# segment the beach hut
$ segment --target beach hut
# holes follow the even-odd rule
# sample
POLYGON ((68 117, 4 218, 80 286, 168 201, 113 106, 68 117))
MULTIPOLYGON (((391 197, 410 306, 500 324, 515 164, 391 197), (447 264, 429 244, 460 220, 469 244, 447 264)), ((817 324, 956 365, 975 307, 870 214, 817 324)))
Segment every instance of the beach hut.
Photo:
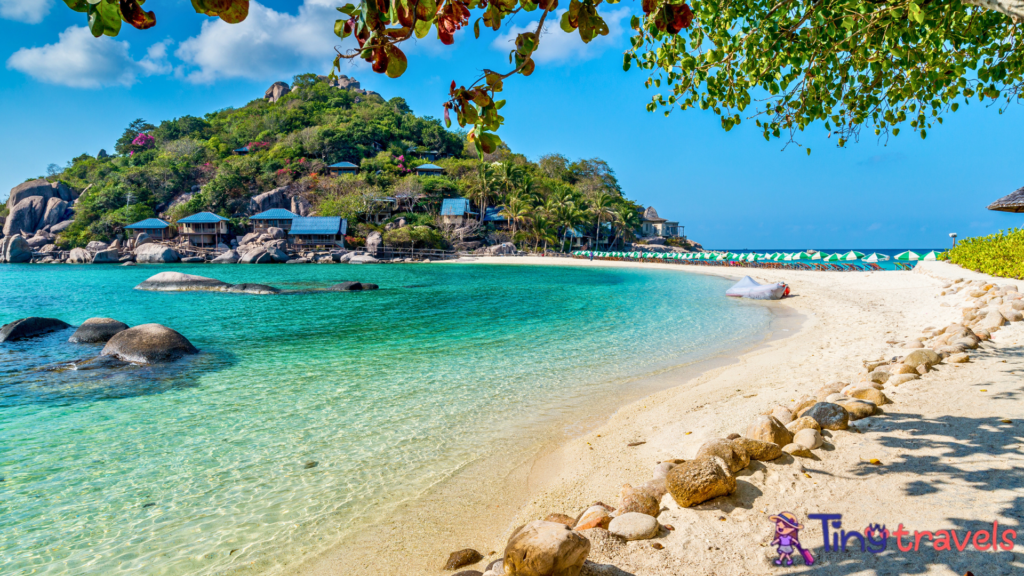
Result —
POLYGON ((215 247, 220 243, 220 239, 228 233, 227 223, 229 219, 210 212, 201 212, 181 219, 177 221, 179 235, 184 238, 188 244, 198 247, 215 247))
POLYGON ((260 234, 265 233, 268 228, 274 227, 279 228, 287 232, 291 229, 293 220, 301 216, 284 209, 271 209, 252 216, 249 219, 253 226, 253 232, 260 234))
POLYGON ((171 238, 170 224, 163 220, 156 218, 150 218, 124 227, 125 230, 131 230, 134 236, 145 233, 152 239, 165 240, 171 238))
POLYGON ((920 255, 914 252, 910 251, 905 251, 895 256, 893 260, 900 261, 916 261, 920 259, 920 255))
POLYGON ((444 169, 441 167, 431 163, 418 166, 414 169, 415 173, 420 176, 441 175, 444 173, 444 169))
POLYGON ((461 226, 475 214, 470 211, 470 201, 465 198, 449 198, 442 201, 440 212, 443 221, 448 224, 453 224, 461 226))
MULTIPOLYGON (((510 225, 509 221, 506 217, 502 215, 504 208, 503 206, 490 206, 485 209, 484 219, 484 223, 492 225, 497 229, 508 229, 510 225)), ((569 232, 576 232, 578 237, 582 237, 582 234, 575 230, 566 230, 567 236, 569 232)))
POLYGON ((341 245, 343 238, 347 231, 347 220, 339 217, 297 217, 291 221, 291 228, 289 232, 289 240, 294 246, 302 248, 313 247, 331 247, 341 245))
POLYGON ((999 199, 994 202, 987 207, 990 210, 1017 213, 1024 212, 1024 187, 1018 189, 1010 194, 999 199))
POLYGON ((350 162, 343 161, 331 165, 327 167, 328 173, 334 176, 338 176, 346 174, 356 174, 359 168, 357 165, 350 162))

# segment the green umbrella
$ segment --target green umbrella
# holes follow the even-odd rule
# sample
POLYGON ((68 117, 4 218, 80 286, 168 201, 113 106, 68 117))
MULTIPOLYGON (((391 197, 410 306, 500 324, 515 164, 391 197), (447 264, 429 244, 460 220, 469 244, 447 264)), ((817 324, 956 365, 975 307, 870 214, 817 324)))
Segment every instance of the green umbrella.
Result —
POLYGON ((798 252, 792 255, 792 260, 806 260, 811 259, 811 255, 806 252, 798 252))
POLYGON ((848 261, 853 261, 864 257, 865 255, 861 253, 852 250, 842 255, 842 259, 848 261))
POLYGON ((862 260, 865 262, 873 263, 877 262, 889 260, 889 256, 882 254, 876 253, 871 253, 862 260))
POLYGON ((916 261, 920 259, 920 255, 914 252, 910 251, 906 251, 899 254, 894 257, 894 260, 899 261, 916 261))
POLYGON ((939 253, 935 251, 930 251, 922 257, 922 260, 929 261, 934 261, 938 259, 938 257, 939 253))
POLYGON ((820 252, 816 252, 811 256, 810 260, 821 260, 822 258, 822 253, 820 252))
POLYGON ((837 253, 835 254, 831 254, 822 258, 823 261, 828 262, 837 262, 843 259, 842 255, 837 253))

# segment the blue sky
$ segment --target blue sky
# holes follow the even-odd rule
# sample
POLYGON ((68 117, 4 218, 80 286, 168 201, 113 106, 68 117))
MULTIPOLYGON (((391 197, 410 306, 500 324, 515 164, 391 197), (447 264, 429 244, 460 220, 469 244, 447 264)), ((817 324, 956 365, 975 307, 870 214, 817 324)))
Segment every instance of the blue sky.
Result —
MULTIPOLYGON (((506 81, 506 127, 499 133, 514 150, 534 158, 557 151, 572 158, 599 157, 611 163, 629 197, 656 208, 663 217, 679 220, 688 236, 713 248, 885 248, 946 246, 949 232, 978 236, 1021 224, 1023 216, 986 211, 988 203, 1024 185, 1024 173, 1016 149, 1024 124, 1023 111, 1011 108, 1005 115, 974 103, 951 115, 923 141, 908 131, 883 145, 870 138, 839 150, 820 125, 801 136, 800 142, 814 149, 811 157, 795 146, 782 152, 780 142, 765 142, 751 120, 726 133, 715 116, 700 111, 674 112, 669 118, 643 109, 654 92, 646 89, 641 71, 622 72, 622 52, 628 45, 628 15, 639 6, 627 1, 602 9, 612 32, 587 46, 555 29, 543 39, 535 75, 506 81)), ((188 0, 163 0, 146 5, 157 13, 157 27, 141 33, 125 25, 117 38, 94 39, 84 30, 85 16, 68 10, 61 0, 0 0, 0 94, 5 137, 0 147, 0 197, 18 183, 82 153, 110 149, 129 121, 141 117, 151 122, 241 105, 261 96, 270 83, 304 72, 328 73, 336 40, 332 33, 335 1, 319 0, 252 2, 248 20, 236 26, 195 14, 188 0)), ((410 48, 408 73, 396 81, 374 74, 362 63, 344 72, 386 97, 403 96, 418 114, 439 116, 449 82, 469 83, 485 68, 505 69, 510 37, 536 19, 525 13, 497 34, 486 30, 479 40, 463 30, 452 48, 427 39, 410 48)))

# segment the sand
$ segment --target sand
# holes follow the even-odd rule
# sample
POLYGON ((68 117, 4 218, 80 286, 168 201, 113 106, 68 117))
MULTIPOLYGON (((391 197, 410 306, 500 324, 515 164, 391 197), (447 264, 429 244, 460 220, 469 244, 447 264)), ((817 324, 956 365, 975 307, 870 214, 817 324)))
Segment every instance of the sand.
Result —
MULTIPOLYGON (((886 405, 882 415, 857 421, 849 431, 826 432, 825 445, 811 459, 784 457, 770 463, 755 463, 739 473, 736 493, 684 510, 666 495, 659 521, 675 528, 650 541, 594 540, 586 573, 651 575, 860 574, 1024 574, 1024 489, 1024 390, 1017 372, 1024 369, 1024 322, 1002 328, 963 365, 944 364, 920 379, 884 390, 894 403, 886 405), (824 551, 821 521, 808 519, 808 514, 842 514, 842 530, 863 530, 870 523, 921 531, 992 530, 993 522, 1022 532, 1013 551, 933 551, 925 537, 917 551, 896 551, 893 538, 884 553, 824 551), (813 565, 775 566, 771 514, 792 511, 805 525, 799 539, 818 561, 813 565)), ((704 441, 742 432, 756 415, 815 391, 825 383, 860 380, 863 360, 887 358, 910 352, 888 342, 907 342, 927 326, 941 327, 959 319, 962 296, 938 296, 945 279, 982 277, 947 264, 929 262, 914 272, 807 272, 649 264, 638 266, 731 276, 749 274, 760 281, 785 281, 793 288, 793 298, 763 304, 780 312, 799 313, 800 321, 783 324, 771 340, 697 376, 680 373, 678 385, 626 405, 587 431, 537 455, 509 455, 510 465, 502 471, 472 470, 425 503, 409 504, 414 520, 371 530, 284 572, 298 574, 438 574, 450 551, 471 546, 487 555, 480 563, 463 569, 481 569, 499 556, 510 533, 517 525, 558 512, 575 516, 596 500, 616 505, 622 483, 638 485, 650 479, 656 462, 674 458, 692 458, 704 441)), ((636 264, 551 258, 477 258, 468 264, 601 266, 628 267, 636 264)))

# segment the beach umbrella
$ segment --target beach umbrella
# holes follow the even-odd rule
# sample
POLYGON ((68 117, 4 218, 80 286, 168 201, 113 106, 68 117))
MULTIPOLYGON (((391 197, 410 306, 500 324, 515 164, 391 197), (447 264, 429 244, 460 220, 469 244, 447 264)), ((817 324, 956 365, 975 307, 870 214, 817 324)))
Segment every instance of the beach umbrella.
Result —
POLYGON ((805 252, 798 252, 791 255, 793 260, 807 260, 812 258, 812 256, 805 252))
POLYGON ((889 256, 882 254, 877 253, 873 253, 863 258, 864 262, 874 263, 876 262, 885 261, 889 260, 889 256))
POLYGON ((842 255, 842 259, 848 261, 853 261, 864 257, 865 255, 861 253, 852 250, 842 255))
POLYGON ((821 260, 822 258, 822 253, 820 252, 816 252, 809 258, 812 260, 821 260))
POLYGON ((822 258, 823 261, 828 262, 837 262, 843 260, 842 255, 837 253, 831 254, 826 256, 822 258))
POLYGON ((922 260, 929 261, 934 261, 938 259, 937 256, 938 258, 939 253, 935 251, 930 251, 922 257, 922 260))
POLYGON ((894 260, 899 261, 916 261, 920 259, 920 255, 911 251, 905 251, 905 252, 898 254, 894 257, 894 260))

